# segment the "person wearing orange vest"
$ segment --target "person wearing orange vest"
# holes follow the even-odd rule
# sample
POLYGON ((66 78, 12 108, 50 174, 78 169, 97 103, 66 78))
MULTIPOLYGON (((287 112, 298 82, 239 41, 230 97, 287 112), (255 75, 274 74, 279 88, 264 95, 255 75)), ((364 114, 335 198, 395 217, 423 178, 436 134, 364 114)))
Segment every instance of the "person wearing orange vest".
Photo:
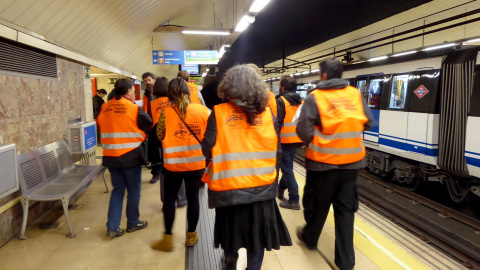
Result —
POLYGON ((315 250, 331 205, 333 204, 335 223, 335 262, 339 269, 354 269, 355 259, 353 240, 354 226, 354 214, 358 208, 358 198, 356 189, 356 180, 359 169, 365 167, 365 148, 362 143, 363 130, 369 130, 373 125, 373 117, 368 107, 357 89, 348 85, 348 81, 341 79, 342 73, 342 64, 334 58, 327 58, 320 63, 320 82, 315 90, 305 99, 296 130, 298 135, 303 142, 308 143, 305 161, 305 165, 307 172, 303 203, 306 226, 297 228, 297 237, 307 248, 315 250))
POLYGON ((203 97, 201 93, 196 85, 190 82, 190 76, 188 72, 184 70, 179 72, 178 71, 177 77, 183 78, 187 84, 188 87, 190 92, 190 102, 196 104, 200 104, 204 106, 205 106, 205 101, 204 103, 203 97))
POLYGON ((150 73, 151 72, 147 72, 142 75, 142 79, 146 87, 144 91, 144 94, 142 100, 143 100, 143 104, 142 108, 147 114, 151 116, 151 112, 150 103, 153 97, 152 89, 156 79, 154 74, 150 73))
POLYGON ((239 65, 228 70, 218 89, 219 97, 229 101, 215 106, 208 120, 207 130, 202 143, 203 154, 211 161, 202 181, 208 184, 209 207, 216 210, 214 233, 214 243, 217 248, 221 246, 225 252, 225 259, 226 269, 235 269, 238 256, 237 250, 243 247, 247 249, 247 263, 248 269, 257 270, 261 268, 265 250, 278 249, 283 245, 291 245, 291 239, 275 201, 276 189, 277 162, 281 154, 281 149, 279 143, 279 128, 271 111, 267 106, 267 95, 264 84, 259 74, 253 69, 245 65, 239 65))
MULTIPOLYGON (((164 77, 161 77, 156 79, 153 89, 154 98, 151 102, 151 109, 153 124, 152 128, 149 134, 148 154, 151 164, 152 172, 151 170, 152 178, 149 182, 153 184, 160 180, 160 197, 163 204, 165 199, 164 176, 162 172, 162 162, 163 158, 161 144, 157 137, 157 124, 160 118, 162 111, 167 107, 171 106, 171 102, 168 98, 168 87, 169 83, 168 79, 164 77)), ((183 182, 178 193, 177 203, 177 207, 182 207, 188 204, 185 193, 185 186, 183 182)))
POLYGON ((296 210, 300 210, 298 187, 293 170, 293 164, 297 149, 303 145, 295 130, 297 124, 293 122, 293 118, 302 102, 300 95, 296 93, 296 80, 290 76, 283 76, 279 82, 280 93, 277 97, 277 120, 281 129, 280 138, 281 136, 282 156, 281 164, 280 166, 282 174, 279 184, 277 197, 281 200, 279 207, 296 210), (287 188, 289 195, 287 201, 284 197, 284 192, 287 188))
POLYGON ((277 103, 275 95, 272 91, 267 90, 268 98, 267 107, 269 107, 274 115, 276 118, 277 116, 277 103))
POLYGON ((162 161, 160 152, 159 147, 161 147, 161 143, 158 141, 156 133, 157 123, 160 117, 161 112, 167 107, 171 105, 171 104, 167 97, 168 87, 169 82, 167 78, 163 77, 158 77, 155 81, 153 88, 153 96, 152 101, 150 101, 151 114, 153 123, 152 127, 148 135, 149 140, 148 143, 148 160, 151 165, 151 170, 152 178, 149 182, 153 184, 160 180, 162 176, 161 172, 162 166, 161 161, 162 161))
POLYGON ((134 103, 134 89, 132 81, 128 79, 119 79, 115 84, 116 97, 104 104, 98 117, 97 121, 100 127, 101 137, 101 141, 103 148, 103 166, 107 167, 110 171, 113 188, 111 195, 108 214, 107 231, 107 235, 111 237, 118 237, 124 235, 124 230, 119 228, 122 214, 123 200, 126 188, 128 192, 126 212, 127 220, 127 232, 132 232, 148 227, 148 221, 140 221, 139 207, 141 186, 141 166, 146 164, 146 150, 144 144, 146 137, 146 131, 151 127, 152 123, 151 119, 139 106, 134 103))
POLYGON ((184 181, 186 190, 188 204, 187 209, 188 228, 186 234, 186 246, 191 247, 197 243, 198 239, 196 228, 199 217, 199 189, 206 165, 206 160, 202 153, 200 143, 203 138, 207 124, 208 114, 209 116, 208 108, 199 104, 190 103, 189 98, 190 92, 186 83, 183 79, 177 77, 170 82, 168 90, 168 98, 173 105, 164 109, 161 114, 157 129, 158 140, 162 141, 163 155, 163 163, 165 179, 165 195, 164 212, 165 232, 162 240, 157 242, 152 245, 153 249, 164 251, 170 251, 173 249, 172 234, 172 228, 175 216, 175 203, 180 186, 184 181))

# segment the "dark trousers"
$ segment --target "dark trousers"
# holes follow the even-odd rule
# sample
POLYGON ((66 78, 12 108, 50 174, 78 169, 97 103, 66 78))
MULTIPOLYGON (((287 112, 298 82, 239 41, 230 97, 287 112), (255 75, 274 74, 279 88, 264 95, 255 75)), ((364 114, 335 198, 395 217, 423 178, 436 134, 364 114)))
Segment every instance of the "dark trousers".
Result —
POLYGON ((298 203, 299 201, 298 184, 297 184, 293 170, 293 164, 296 153, 297 148, 286 149, 282 148, 282 158, 280 167, 282 172, 282 176, 279 182, 279 188, 285 190, 283 189, 288 189, 289 195, 289 201, 294 203, 298 203))
POLYGON ((196 231, 196 227, 199 219, 199 191, 202 175, 203 177, 204 170, 181 172, 173 172, 165 169, 164 175, 165 177, 164 183, 165 187, 165 203, 163 208, 164 210, 165 233, 170 235, 175 217, 175 212, 176 208, 175 203, 177 199, 178 192, 183 182, 185 182, 186 195, 188 204, 187 209, 188 231, 192 232, 196 231))
MULTIPOLYGON (((264 249, 260 250, 262 251, 255 251, 255 252, 247 250, 247 269, 250 270, 260 270, 263 262, 264 254, 264 249)), ((238 259, 238 252, 236 251, 229 250, 225 250, 224 253, 226 261, 226 270, 228 270, 232 269, 232 270, 236 269, 236 263, 238 259)))
POLYGON ((355 264, 355 258, 353 241, 354 225, 354 214, 358 209, 358 199, 356 181, 359 170, 349 170, 335 169, 337 170, 319 171, 315 171, 307 170, 306 185, 305 185, 303 201, 305 219, 307 223, 303 231, 303 238, 307 245, 312 247, 316 247, 321 233, 330 209, 330 205, 333 204, 335 224, 335 263, 341 269, 352 269, 355 264))
POLYGON ((111 180, 113 188, 111 195, 108 214, 107 230, 115 230, 119 228, 122 214, 123 202, 125 191, 126 188, 128 193, 127 198, 126 212, 127 220, 127 227, 135 227, 139 222, 139 208, 141 185, 141 165, 123 168, 109 168, 111 175, 111 180))

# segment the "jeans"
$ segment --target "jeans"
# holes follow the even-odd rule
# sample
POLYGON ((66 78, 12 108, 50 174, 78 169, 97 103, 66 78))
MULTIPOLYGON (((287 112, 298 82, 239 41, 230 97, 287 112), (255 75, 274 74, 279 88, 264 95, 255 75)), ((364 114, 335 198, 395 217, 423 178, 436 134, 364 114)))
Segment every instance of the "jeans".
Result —
POLYGON ((358 209, 358 199, 356 181, 358 170, 335 169, 326 171, 315 171, 307 170, 306 182, 303 199, 304 213, 306 225, 303 231, 303 238, 307 245, 312 247, 316 247, 324 225, 328 215, 331 203, 333 204, 335 225, 335 263, 341 270, 346 269, 352 269, 355 264, 355 258, 353 241, 354 229, 354 214, 358 209))
POLYGON ((111 193, 108 215, 107 230, 116 230, 120 225, 122 213, 124 195, 126 188, 128 193, 127 198, 126 214, 127 218, 127 227, 130 228, 135 226, 140 222, 139 217, 139 208, 141 185, 141 165, 124 168, 109 168, 113 189, 111 193))
POLYGON ((279 189, 288 189, 289 195, 289 201, 293 203, 299 203, 298 185, 295 178, 293 170, 293 164, 296 153, 297 148, 287 149, 282 149, 282 158, 280 167, 282 172, 282 176, 279 182, 279 189))
MULTIPOLYGON (((260 250, 262 251, 251 251, 247 250, 247 269, 250 270, 260 270, 263 262, 264 254, 264 249, 260 250)), ((229 266, 232 269, 236 269, 236 262, 238 259, 238 251, 226 250, 224 252, 226 260, 226 261, 230 262, 226 269, 229 270, 229 266)))

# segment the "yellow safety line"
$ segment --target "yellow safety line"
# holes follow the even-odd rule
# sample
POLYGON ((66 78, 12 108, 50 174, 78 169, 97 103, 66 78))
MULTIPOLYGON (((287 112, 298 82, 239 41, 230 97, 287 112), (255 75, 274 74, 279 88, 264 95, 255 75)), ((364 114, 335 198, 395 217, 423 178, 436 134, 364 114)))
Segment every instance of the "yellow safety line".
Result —
POLYGON ((20 202, 20 197, 16 198, 8 202, 0 207, 0 214, 4 212, 12 207, 16 204, 20 202))
MULTIPOLYGON (((405 269, 409 270, 414 269, 428 269, 427 267, 390 240, 361 220, 355 217, 354 245, 374 263, 381 269, 405 269)), ((305 178, 295 173, 295 177, 299 186, 299 194, 302 199, 305 185, 305 178)), ((333 226, 335 226, 333 211, 331 208, 326 221, 333 226)))

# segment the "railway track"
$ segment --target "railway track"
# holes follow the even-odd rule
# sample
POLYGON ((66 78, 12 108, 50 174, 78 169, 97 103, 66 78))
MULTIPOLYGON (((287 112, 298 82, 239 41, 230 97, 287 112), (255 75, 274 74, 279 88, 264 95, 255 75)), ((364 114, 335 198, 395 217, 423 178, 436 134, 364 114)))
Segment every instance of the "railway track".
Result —
MULTIPOLYGON (((406 190, 396 185, 365 171, 361 171, 357 180, 359 200, 372 209, 378 212, 400 226, 416 235, 425 242, 441 250, 461 263, 468 268, 480 270, 480 221, 415 193, 406 190)), ((304 164, 304 157, 302 151, 298 151, 294 160, 300 164, 304 164)))

